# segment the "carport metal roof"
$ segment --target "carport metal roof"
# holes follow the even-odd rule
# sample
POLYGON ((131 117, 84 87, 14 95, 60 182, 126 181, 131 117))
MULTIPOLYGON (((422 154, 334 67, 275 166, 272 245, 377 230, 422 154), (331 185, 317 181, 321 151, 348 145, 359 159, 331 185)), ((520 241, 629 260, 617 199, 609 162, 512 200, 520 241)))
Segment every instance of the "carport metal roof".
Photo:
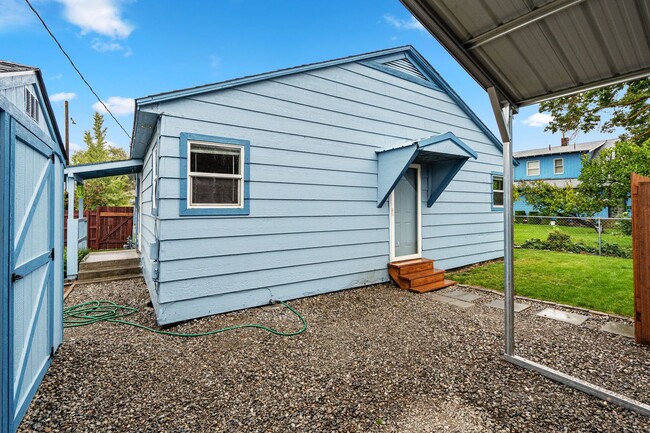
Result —
POLYGON ((129 160, 105 162, 101 163, 96 163, 77 165, 66 168, 65 174, 70 177, 74 177, 76 181, 80 182, 91 179, 113 176, 133 174, 141 171, 144 162, 140 159, 129 159, 129 160))
POLYGON ((650 0, 400 0, 447 50, 488 93, 504 145, 504 243, 505 359, 512 363, 537 372, 556 381, 650 417, 650 405, 632 399, 516 355, 514 333, 513 218, 512 186, 514 178, 511 161, 512 151, 512 118, 518 107, 617 83, 647 77, 650 72, 650 0))
POLYGON ((644 77, 650 75, 650 3, 645 0, 400 0, 449 52, 478 82, 485 89, 495 86, 502 102, 507 102, 516 107, 528 105, 589 89, 644 77))

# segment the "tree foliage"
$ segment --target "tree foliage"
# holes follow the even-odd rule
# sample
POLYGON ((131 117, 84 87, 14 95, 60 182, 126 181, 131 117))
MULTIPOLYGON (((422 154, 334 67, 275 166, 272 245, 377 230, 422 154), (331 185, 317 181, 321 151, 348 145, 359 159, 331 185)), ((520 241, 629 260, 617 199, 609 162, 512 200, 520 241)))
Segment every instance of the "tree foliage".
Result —
POLYGON ((520 196, 524 198, 528 204, 532 205, 534 209, 542 215, 570 217, 591 217, 602 209, 597 201, 569 185, 565 187, 558 187, 542 181, 534 181, 532 182, 522 182, 517 188, 520 196))
MULTIPOLYGON (((83 186, 79 187, 76 192, 78 197, 84 197, 84 209, 93 210, 101 206, 129 206, 132 199, 133 182, 126 176, 116 176, 85 181, 83 186)), ((73 165, 95 163, 128 159, 126 152, 120 148, 108 145, 106 137, 107 128, 103 127, 104 119, 103 115, 95 112, 93 118, 93 126, 92 131, 84 131, 84 142, 87 148, 83 150, 76 151, 72 156, 71 161, 73 165)))
POLYGON ((563 136, 573 132, 580 131, 586 133, 597 129, 609 134, 619 127, 626 131, 622 138, 635 144, 640 144, 650 139, 650 77, 638 80, 614 85, 544 102, 540 104, 539 112, 549 112, 554 118, 545 129, 554 133, 561 132, 563 136), (603 122, 603 113, 609 118, 603 122))
POLYGON ((620 141, 613 147, 602 150, 597 157, 590 160, 585 155, 581 173, 578 179, 580 181, 579 192, 598 204, 600 208, 609 207, 613 209, 626 210, 626 203, 630 195, 630 174, 635 173, 646 176, 650 176, 650 139, 639 145, 636 145, 626 141, 620 141))

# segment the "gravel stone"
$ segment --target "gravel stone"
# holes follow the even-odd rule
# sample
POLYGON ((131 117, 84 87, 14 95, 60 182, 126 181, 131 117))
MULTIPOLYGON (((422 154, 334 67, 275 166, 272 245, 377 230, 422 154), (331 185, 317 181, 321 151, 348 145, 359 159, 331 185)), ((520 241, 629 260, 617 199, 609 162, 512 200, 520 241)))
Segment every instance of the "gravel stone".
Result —
MULTIPOLYGON (((502 360, 503 342, 503 312, 486 306, 501 296, 465 286, 461 289, 482 296, 468 309, 437 301, 436 296, 458 288, 420 295, 383 284, 296 300, 290 303, 307 319, 310 328, 302 335, 286 338, 249 328, 201 338, 168 337, 117 324, 105 323, 65 330, 65 339, 18 431, 23 432, 367 432, 423 433, 428 432, 650 432, 649 419, 554 382, 502 360)), ((650 404, 650 349, 626 338, 598 330, 612 318, 594 314, 580 327, 535 316, 549 305, 527 301, 532 306, 516 315, 517 354, 650 404)), ((155 327, 154 314, 142 279, 78 286, 66 300, 67 306, 93 299, 107 299, 141 309, 130 320, 155 327)), ((181 323, 165 329, 181 332, 200 332, 242 323, 258 323, 289 331, 301 326, 295 317, 284 308, 255 308, 181 323)))

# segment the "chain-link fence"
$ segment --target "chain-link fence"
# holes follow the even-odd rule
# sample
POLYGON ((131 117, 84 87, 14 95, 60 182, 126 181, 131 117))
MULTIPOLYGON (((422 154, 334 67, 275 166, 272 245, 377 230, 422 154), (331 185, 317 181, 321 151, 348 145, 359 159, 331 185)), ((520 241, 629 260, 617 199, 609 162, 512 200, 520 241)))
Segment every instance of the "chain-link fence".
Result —
POLYGON ((534 215, 532 211, 527 215, 515 215, 514 234, 515 245, 522 248, 550 250, 618 257, 632 258, 632 222, 631 218, 566 217, 534 215))

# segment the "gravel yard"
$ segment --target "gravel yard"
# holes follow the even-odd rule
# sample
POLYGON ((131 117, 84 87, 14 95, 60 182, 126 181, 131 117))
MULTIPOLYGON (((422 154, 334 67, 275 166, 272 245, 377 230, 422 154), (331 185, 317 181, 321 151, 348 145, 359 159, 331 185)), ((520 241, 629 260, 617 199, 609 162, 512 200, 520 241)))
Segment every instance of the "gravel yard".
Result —
MULTIPOLYGON (((278 337, 260 330, 249 329, 193 339, 162 336, 122 325, 106 323, 70 329, 25 418, 19 431, 155 432, 650 432, 650 419, 606 403, 502 361, 503 311, 485 306, 500 296, 462 287, 482 297, 467 309, 437 301, 432 294, 416 295, 385 284, 293 301, 292 305, 308 320, 308 332, 296 337, 278 337)), ((650 348, 638 346, 631 339, 598 331, 607 318, 594 315, 580 327, 534 316, 548 305, 527 302, 533 306, 517 315, 517 353, 650 404, 650 348)), ((141 279, 76 287, 65 304, 70 305, 93 299, 108 299, 141 309, 131 320, 144 324, 154 324, 153 309, 147 308, 148 294, 141 279)), ((298 319, 281 306, 268 306, 192 321, 170 328, 179 332, 198 332, 243 323, 259 323, 287 331, 300 328, 298 319)), ((451 287, 437 294, 458 289, 451 287)))

